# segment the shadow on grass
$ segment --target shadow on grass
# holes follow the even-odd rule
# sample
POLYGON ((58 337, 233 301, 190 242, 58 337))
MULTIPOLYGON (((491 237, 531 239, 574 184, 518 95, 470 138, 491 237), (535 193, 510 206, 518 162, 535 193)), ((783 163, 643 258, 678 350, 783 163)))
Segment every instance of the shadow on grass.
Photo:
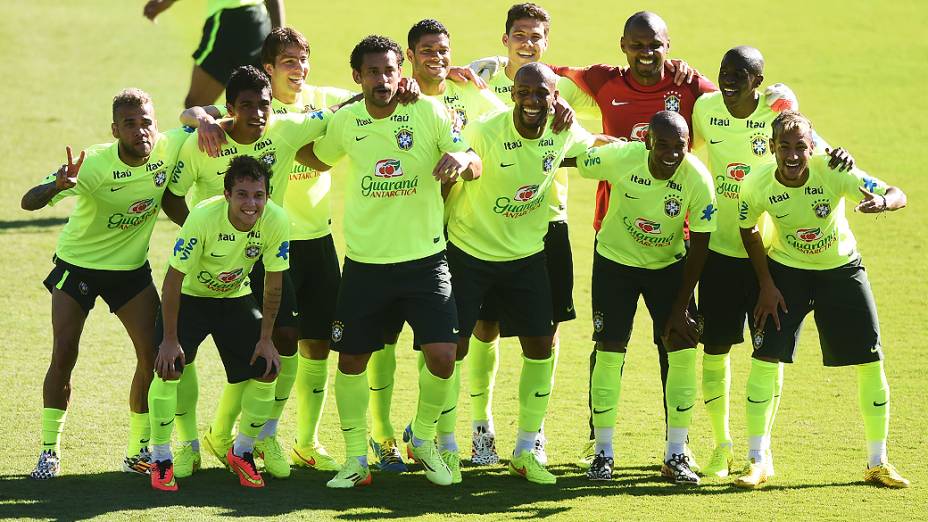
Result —
POLYGON ((66 223, 68 219, 66 218, 40 218, 38 219, 10 220, 0 220, 0 231, 36 228, 58 227, 66 223))
MULTIPOLYGON (((698 487, 676 486, 660 479, 658 466, 618 468, 616 479, 610 482, 590 482, 573 465, 559 465, 548 468, 559 477, 557 486, 540 486, 511 477, 503 467, 464 468, 464 483, 444 489, 427 483, 421 472, 399 475, 375 473, 372 486, 353 490, 332 490, 324 486, 333 473, 295 470, 287 481, 268 480, 267 488, 258 491, 241 488, 232 474, 217 468, 202 470, 190 478, 178 480, 180 491, 174 494, 150 490, 147 478, 114 472, 85 475, 66 475, 42 483, 23 476, 0 478, 0 518, 23 517, 63 520, 78 520, 124 511, 140 511, 160 507, 219 509, 219 516, 281 516, 294 511, 322 509, 336 512, 336 518, 354 521, 410 517, 428 514, 483 515, 496 514, 506 518, 527 519, 543 518, 570 512, 572 506, 560 502, 607 495, 652 496, 687 495, 713 496, 749 493, 734 488, 727 482, 708 482, 698 487)), ((766 489, 798 489, 858 485, 864 483, 831 483, 787 486, 770 486, 766 489)))

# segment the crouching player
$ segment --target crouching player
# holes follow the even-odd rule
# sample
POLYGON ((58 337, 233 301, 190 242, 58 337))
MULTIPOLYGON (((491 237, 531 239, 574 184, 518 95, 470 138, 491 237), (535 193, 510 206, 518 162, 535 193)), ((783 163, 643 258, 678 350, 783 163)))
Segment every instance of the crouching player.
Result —
POLYGON ((869 282, 843 209, 843 199, 864 196, 854 211, 874 213, 896 210, 906 206, 906 196, 899 188, 890 186, 856 168, 846 172, 830 170, 828 155, 813 154, 812 123, 797 111, 784 111, 773 121, 770 145, 777 162, 755 172, 745 181, 739 195, 741 236, 759 282, 760 292, 754 314, 757 331, 753 337, 754 353, 747 385, 748 471, 734 482, 736 486, 753 489, 767 482, 767 427, 773 414, 779 362, 791 363, 798 343, 799 332, 807 314, 814 311, 824 366, 856 366, 858 374, 858 393, 870 456, 864 480, 889 487, 904 488, 910 484, 887 462, 886 447, 889 419, 889 390, 882 362, 883 357, 877 313, 869 282), (756 225, 763 212, 768 212, 773 226, 772 243, 766 253, 756 225))
POLYGON ((289 267, 289 220, 282 208, 268 200, 270 173, 262 163, 248 155, 233 158, 224 177, 224 197, 213 197, 196 206, 186 220, 176 241, 163 287, 162 313, 156 326, 159 347, 155 362, 156 376, 149 391, 149 404, 152 433, 152 453, 151 484, 156 489, 176 492, 170 443, 177 402, 178 381, 184 365, 195 362, 197 348, 207 335, 212 335, 230 383, 247 382, 242 397, 242 414, 238 435, 225 458, 243 486, 259 488, 265 484, 256 468, 253 456, 255 440, 271 414, 280 357, 271 339, 272 330, 281 301, 282 273, 289 267), (264 259, 265 271, 263 310, 259 310, 248 283, 248 275, 258 258, 264 259))

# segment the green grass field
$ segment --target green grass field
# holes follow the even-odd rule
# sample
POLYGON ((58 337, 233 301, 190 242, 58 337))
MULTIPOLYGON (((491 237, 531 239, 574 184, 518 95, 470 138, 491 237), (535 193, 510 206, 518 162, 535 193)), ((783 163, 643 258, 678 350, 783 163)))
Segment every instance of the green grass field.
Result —
MULTIPOLYGON (((849 148, 862 168, 906 190, 910 208, 890 216, 851 216, 879 306, 892 398, 890 458, 914 484, 908 491, 885 491, 862 483, 866 454, 853 369, 823 369, 813 324, 804 331, 797 364, 789 367, 773 443, 778 473, 766 491, 745 492, 711 479, 695 490, 671 486, 658 478, 663 432, 658 368, 646 317, 639 321, 629 350, 616 435, 617 479, 610 484, 589 483, 572 463, 586 432, 587 363, 589 354, 592 182, 572 181, 570 204, 579 319, 563 326, 561 358, 546 427, 557 487, 538 487, 509 477, 503 468, 465 468, 463 485, 442 490, 427 483, 421 473, 374 477, 374 486, 360 491, 332 491, 323 487, 330 474, 297 470, 288 482, 273 482, 263 491, 245 491, 205 455, 206 470, 183 482, 179 495, 156 494, 143 478, 118 473, 127 428, 127 395, 134 359, 127 335, 101 302, 91 315, 84 333, 63 446, 63 477, 39 484, 26 478, 38 455, 42 381, 50 353, 50 298, 40 283, 50 269, 55 240, 72 204, 29 214, 19 209, 19 197, 63 161, 65 144, 77 148, 109 140, 110 100, 121 87, 138 86, 152 93, 162 129, 174 127, 189 80, 192 51, 198 41, 205 1, 181 1, 153 25, 141 17, 143 1, 109 0, 11 0, 0 21, 4 67, 9 81, 0 82, 0 129, 0 236, 5 254, 0 270, 0 517, 52 519, 107 518, 306 517, 360 521, 381 518, 587 519, 768 520, 819 519, 928 520, 928 487, 919 464, 928 440, 921 379, 926 368, 923 357, 928 278, 924 262, 928 185, 920 172, 927 116, 922 88, 928 44, 922 36, 928 8, 922 0, 886 2, 828 0, 767 2, 653 0, 645 5, 665 17, 671 29, 672 56, 684 59, 714 80, 723 51, 738 44, 752 44, 766 53, 768 82, 787 82, 798 94, 804 111, 831 143, 849 148)), ((314 2, 288 1, 287 21, 307 35, 312 45, 310 83, 352 87, 347 57, 353 44, 368 33, 385 33, 404 43, 408 26, 425 16, 441 19, 451 31, 456 63, 499 52, 507 1, 314 2)), ((645 4, 549 0, 553 24, 546 61, 559 64, 624 63, 617 41, 624 19, 645 4)), ((497 385, 495 407, 500 454, 511 452, 516 428, 518 347, 506 340, 497 385)), ((205 346, 200 353, 200 427, 206 429, 224 379, 216 351, 205 346)), ((411 417, 416 390, 409 331, 403 336, 393 420, 399 428, 411 417)), ((745 452, 744 389, 749 362, 748 345, 733 351, 732 426, 738 456, 745 452)), ((152 240, 151 260, 159 287, 175 227, 162 216, 152 240)), ((713 441, 704 411, 697 411, 690 443, 703 462, 709 457, 713 441)), ((344 455, 333 398, 329 400, 321 436, 334 456, 344 455)), ((464 399, 457 438, 469 450, 468 406, 464 399)), ((282 423, 282 441, 292 440, 294 407, 290 405, 282 423)), ((335 217, 341 219, 341 190, 336 176, 335 217)))

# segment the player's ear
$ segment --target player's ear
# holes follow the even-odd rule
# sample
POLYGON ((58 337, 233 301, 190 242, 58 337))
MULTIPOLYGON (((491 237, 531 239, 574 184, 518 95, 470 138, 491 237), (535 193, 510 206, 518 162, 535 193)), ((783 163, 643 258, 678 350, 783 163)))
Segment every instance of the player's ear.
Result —
POLYGON ((406 51, 406 55, 409 62, 412 63, 414 59, 414 54, 412 48, 407 48, 406 51))
POLYGON ((752 89, 756 89, 760 87, 760 85, 762 85, 764 78, 765 77, 761 74, 754 77, 754 81, 751 87, 752 89))
POLYGON ((508 47, 509 37, 508 33, 502 36, 502 44, 507 47, 508 47))
POLYGON ((274 67, 273 64, 266 63, 262 65, 265 72, 269 77, 272 76, 273 71, 274 67))
POLYGON ((620 37, 620 52, 623 54, 625 54, 626 50, 626 46, 624 36, 620 37))
POLYGON ((652 138, 652 134, 649 129, 644 131, 644 133, 643 140, 647 151, 648 150, 649 151, 653 149, 652 138))
POLYGON ((768 141, 768 146, 769 152, 773 155, 775 155, 775 143, 773 137, 771 136, 768 141))
POLYGON ((112 136, 117 139, 119 138, 117 125, 114 121, 112 124, 111 122, 111 128, 112 136))
POLYGON ((352 69, 352 77, 355 83, 359 85, 361 84, 361 75, 359 71, 354 69, 352 69))

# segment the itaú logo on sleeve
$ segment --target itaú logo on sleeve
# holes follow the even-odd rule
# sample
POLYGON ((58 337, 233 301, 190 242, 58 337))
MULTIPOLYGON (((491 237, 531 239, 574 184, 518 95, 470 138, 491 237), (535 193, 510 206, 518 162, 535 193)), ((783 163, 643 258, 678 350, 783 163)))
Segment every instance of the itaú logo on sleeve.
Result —
POLYGON ((404 174, 399 160, 393 159, 386 159, 376 162, 374 170, 374 176, 388 179, 403 176, 404 174))

